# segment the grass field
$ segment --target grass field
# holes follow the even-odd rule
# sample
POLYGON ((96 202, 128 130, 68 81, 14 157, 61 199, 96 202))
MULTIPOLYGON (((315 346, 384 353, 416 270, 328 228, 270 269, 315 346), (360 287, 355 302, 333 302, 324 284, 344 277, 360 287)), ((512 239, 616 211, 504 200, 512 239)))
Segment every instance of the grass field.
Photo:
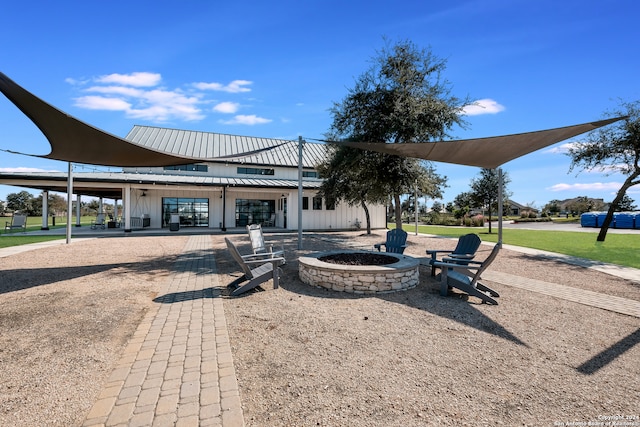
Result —
MULTIPOLYGON (((609 263, 636 268, 640 268, 640 237, 636 234, 607 234, 605 242, 597 242, 595 233, 536 230, 505 229, 503 231, 503 243, 513 245, 537 249, 609 263)), ((419 225, 418 229, 419 233, 429 234, 452 237, 457 237, 469 233, 478 233, 483 241, 492 242, 498 242, 497 228, 493 227, 492 234, 488 234, 488 228, 451 227, 419 225)), ((415 225, 404 224, 403 229, 408 232, 415 232, 415 225)))
MULTIPOLYGON (((11 217, 0 217, 0 244, 0 248, 36 243, 47 241, 62 239, 66 238, 66 236, 34 236, 26 235, 20 232, 15 231, 11 232, 4 230, 5 222, 11 222, 11 217)), ((39 217, 27 217, 27 231, 33 231, 40 230, 42 226, 42 219, 39 217)), ((50 229, 57 228, 62 228, 66 227, 66 217, 56 217, 56 225, 52 226, 52 218, 49 218, 49 223, 48 225, 50 229)), ((80 223, 84 226, 90 226, 91 222, 96 217, 90 216, 82 216, 80 223)), ((71 222, 75 225, 75 216, 71 222)))

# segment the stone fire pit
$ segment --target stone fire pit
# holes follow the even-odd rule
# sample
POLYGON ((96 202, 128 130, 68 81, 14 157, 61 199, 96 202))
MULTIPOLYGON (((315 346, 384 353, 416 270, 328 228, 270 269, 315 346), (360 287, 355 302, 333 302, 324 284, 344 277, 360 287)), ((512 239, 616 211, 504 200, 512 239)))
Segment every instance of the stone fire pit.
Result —
POLYGON ((299 258, 299 277, 304 283, 315 286, 338 291, 361 294, 385 293, 414 288, 419 282, 419 260, 399 254, 358 251, 349 251, 341 250, 317 253, 299 258), (386 257, 390 257, 385 265, 366 265, 340 264, 323 261, 322 258, 347 258, 343 254, 353 255, 353 257, 366 259, 371 255, 382 255, 386 257))

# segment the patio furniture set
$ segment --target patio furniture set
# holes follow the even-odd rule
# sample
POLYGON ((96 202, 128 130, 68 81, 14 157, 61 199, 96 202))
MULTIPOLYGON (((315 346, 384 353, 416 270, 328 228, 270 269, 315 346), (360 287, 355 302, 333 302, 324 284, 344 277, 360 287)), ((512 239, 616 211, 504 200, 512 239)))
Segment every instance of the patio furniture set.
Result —
MULTIPOLYGON (((456 288, 469 295, 479 298, 485 303, 498 305, 494 298, 500 296, 497 292, 480 282, 482 273, 486 270, 495 259, 502 245, 499 241, 483 261, 473 261, 482 241, 477 234, 471 233, 460 237, 455 249, 451 251, 439 250, 426 250, 431 268, 431 275, 435 276, 436 269, 440 269, 440 292, 441 296, 447 296, 451 288, 456 288)), ((284 249, 274 250, 272 245, 265 243, 264 236, 260 225, 248 225, 247 230, 253 250, 252 254, 242 256, 233 242, 225 238, 226 245, 233 258, 242 269, 243 275, 228 286, 233 289, 232 295, 236 296, 246 292, 269 280, 273 280, 274 288, 279 288, 279 267, 285 264, 284 249)), ((394 229, 389 231, 385 242, 373 245, 381 253, 384 246, 386 253, 402 254, 407 246, 407 233, 402 230, 394 229)))

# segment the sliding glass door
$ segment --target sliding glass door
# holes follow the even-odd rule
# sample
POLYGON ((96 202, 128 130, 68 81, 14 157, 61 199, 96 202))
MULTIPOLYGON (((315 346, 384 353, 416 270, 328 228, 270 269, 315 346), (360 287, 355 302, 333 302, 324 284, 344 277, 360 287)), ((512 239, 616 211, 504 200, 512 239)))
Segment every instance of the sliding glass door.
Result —
POLYGON ((275 224, 275 200, 262 200, 240 199, 236 199, 235 218, 236 216, 236 227, 244 227, 252 224, 271 225, 271 226, 275 224))
POLYGON ((178 214, 180 219, 180 227, 208 227, 209 223, 209 199, 205 198, 162 198, 162 216, 163 220, 162 225, 163 228, 168 227, 171 218, 171 214, 178 214))

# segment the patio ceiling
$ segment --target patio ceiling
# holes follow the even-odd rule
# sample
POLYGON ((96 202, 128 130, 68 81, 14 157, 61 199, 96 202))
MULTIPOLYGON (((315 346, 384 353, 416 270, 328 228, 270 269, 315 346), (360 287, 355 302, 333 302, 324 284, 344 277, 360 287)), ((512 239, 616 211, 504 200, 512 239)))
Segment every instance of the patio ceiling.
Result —
POLYGON ((413 143, 401 143, 395 144, 387 143, 341 142, 339 144, 355 148, 370 150, 398 156, 411 157, 434 161, 493 169, 509 161, 543 148, 612 123, 625 118, 626 117, 618 117, 559 128, 517 134, 483 138, 448 141, 413 143))

